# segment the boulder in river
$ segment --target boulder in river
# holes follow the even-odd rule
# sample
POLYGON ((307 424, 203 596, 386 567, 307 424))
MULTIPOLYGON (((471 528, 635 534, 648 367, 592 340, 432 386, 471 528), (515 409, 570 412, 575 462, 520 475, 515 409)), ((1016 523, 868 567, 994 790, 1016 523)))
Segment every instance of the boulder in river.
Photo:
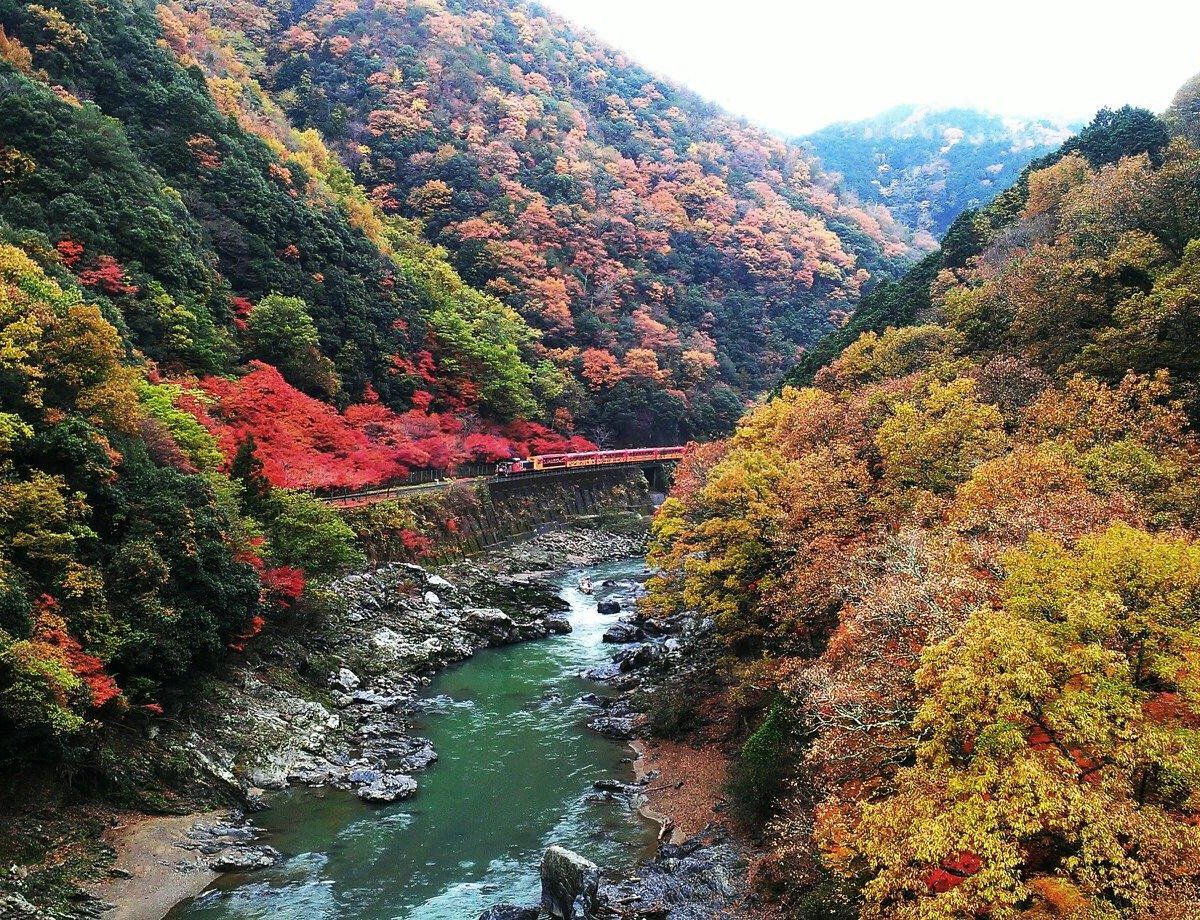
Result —
POLYGON ((417 781, 410 776, 402 774, 388 774, 356 790, 358 797, 366 802, 381 804, 389 803, 412 796, 417 791, 417 781))
POLYGON ((597 733, 614 740, 628 740, 633 738, 636 721, 636 715, 602 715, 592 719, 587 723, 589 728, 597 733))
POLYGON ((541 905, 543 910, 556 920, 579 920, 593 915, 599 904, 600 868, 595 864, 574 852, 553 844, 545 851, 540 868, 542 898, 541 905))
POLYGON ((618 601, 609 599, 600 601, 597 606, 598 612, 602 615, 614 615, 619 613, 621 609, 621 605, 618 601))
POLYGON ((592 782, 593 788, 600 791, 620 793, 625 793, 629 791, 629 786, 621 781, 609 779, 603 779, 592 782))
POLYGON ((608 627, 603 636, 603 641, 607 643, 626 644, 643 641, 646 637, 642 629, 633 623, 623 622, 618 622, 608 627))
POLYGON ((657 643, 644 643, 636 645, 630 645, 622 649, 613 656, 613 660, 617 664, 621 671, 626 672, 643 667, 663 657, 665 650, 657 643))
POLYGON ((357 769, 350 772, 347 778, 350 783, 361 785, 370 785, 379 781, 382 777, 381 773, 372 769, 357 769))
POLYGON ((407 772, 423 770, 438 760, 438 755, 433 745, 429 740, 422 738, 405 737, 395 752, 397 765, 407 772))
POLYGON ((490 645, 498 645, 510 643, 516 638, 517 625, 510 615, 497 608, 474 608, 464 611, 462 623, 464 628, 481 637, 490 645))
POLYGON ((539 914, 539 909, 535 907, 525 907, 509 904, 499 904, 490 908, 481 915, 477 920, 538 920, 539 914))
POLYGON ((559 635, 571 633, 573 628, 570 622, 566 617, 557 615, 552 615, 545 618, 544 624, 549 633, 553 635, 559 635))
POLYGON ((347 699, 347 705, 355 705, 376 706, 384 710, 391 710, 405 702, 405 698, 397 695, 390 695, 371 690, 362 689, 351 692, 347 699))
POLYGON ((279 859, 281 854, 271 846, 261 845, 262 846, 232 848, 223 851, 210 861, 210 868, 217 872, 232 871, 249 871, 271 867, 279 859))

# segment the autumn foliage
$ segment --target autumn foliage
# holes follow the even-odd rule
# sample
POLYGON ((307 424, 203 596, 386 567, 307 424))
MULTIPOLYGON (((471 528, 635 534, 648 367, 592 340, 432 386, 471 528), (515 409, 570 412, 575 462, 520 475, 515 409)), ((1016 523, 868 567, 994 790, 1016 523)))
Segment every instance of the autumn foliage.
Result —
POLYGON ((1200 452, 1195 435, 1197 371, 1176 334, 1193 335, 1195 209, 1192 200, 1200 152, 1135 112, 1102 115, 1079 143, 972 220, 973 236, 948 237, 939 272, 923 267, 882 302, 927 286, 909 325, 866 331, 816 374, 811 387, 791 388, 747 414, 730 439, 683 464, 675 490, 654 520, 648 612, 690 611, 713 620, 718 649, 708 677, 746 721, 765 726, 785 712, 793 731, 775 759, 787 767, 766 831, 771 848, 766 870, 797 916, 842 915, 894 920, 1001 917, 1135 920, 1191 918, 1200 910, 1200 697, 1194 675, 1200 660, 1200 452), (781 700, 762 715, 763 698, 781 700))
POLYGON ((240 628, 258 609, 258 577, 234 557, 231 522, 179 443, 204 456, 188 416, 163 413, 157 390, 140 369, 128 363, 119 331, 75 288, 58 284, 24 253, 12 246, 0 246, 0 337, 3 341, 5 381, 0 401, 0 585, 5 602, 0 628, 0 733, 32 745, 63 743, 99 718, 122 715, 131 703, 158 706, 158 691, 219 648, 222 636, 240 628))
POLYGON ((585 438, 564 436, 534 422, 514 422, 500 426, 455 416, 414 409, 399 415, 375 399, 351 405, 343 412, 292 387, 274 367, 257 361, 245 376, 235 379, 211 377, 200 379, 194 392, 182 398, 183 405, 195 413, 231 459, 247 436, 254 437, 265 474, 273 485, 289 488, 357 488, 401 477, 413 470, 453 468, 463 463, 486 462, 541 453, 595 449, 585 438))
MULTIPOLYGON (((504 308, 531 336, 521 355, 548 416, 566 408, 585 431, 628 442, 677 443, 693 435, 726 430, 748 398, 778 378, 803 345, 851 307, 873 273, 911 255, 906 233, 882 206, 847 201, 807 153, 710 108, 550 13, 506 2, 317 4, 293 20, 266 6, 251 17, 239 5, 215 1, 198 6, 171 4, 158 8, 167 43, 183 62, 203 67, 223 109, 278 149, 292 171, 341 158, 362 189, 346 202, 359 225, 386 244, 415 228, 442 251, 461 279, 504 308), (252 73, 238 54, 248 38, 265 62, 252 73), (279 129, 287 117, 307 131, 301 140, 279 129)), ((434 321, 432 350, 447 371, 440 351, 454 346, 455 329, 434 321)), ((434 388, 436 408, 445 407, 444 395, 434 388)), ((467 373, 477 386, 488 378, 467 373)))

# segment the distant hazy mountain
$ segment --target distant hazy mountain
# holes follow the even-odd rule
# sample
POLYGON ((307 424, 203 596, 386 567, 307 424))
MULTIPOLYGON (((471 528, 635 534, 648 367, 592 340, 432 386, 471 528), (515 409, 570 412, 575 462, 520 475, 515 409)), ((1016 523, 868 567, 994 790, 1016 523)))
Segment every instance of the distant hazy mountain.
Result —
POLYGON ((801 139, 819 156, 827 170, 843 175, 845 186, 866 201, 886 204, 898 221, 939 237, 962 210, 987 203, 1014 180, 1030 161, 1059 147, 1078 128, 1049 121, 1011 118, 969 108, 932 109, 901 105, 868 120, 835 124, 801 139))

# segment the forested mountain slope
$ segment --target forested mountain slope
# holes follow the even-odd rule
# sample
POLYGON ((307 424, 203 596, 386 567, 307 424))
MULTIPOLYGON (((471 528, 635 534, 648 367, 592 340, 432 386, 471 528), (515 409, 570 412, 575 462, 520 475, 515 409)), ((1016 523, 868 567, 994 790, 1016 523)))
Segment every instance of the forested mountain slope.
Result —
POLYGON ((750 412, 729 442, 697 451, 656 520, 651 560, 662 569, 646 604, 651 613, 693 610, 716 623, 711 650, 696 649, 652 710, 668 728, 704 721, 757 727, 728 739, 742 748, 732 788, 737 803, 771 850, 757 877, 762 889, 804 918, 1188 918, 1200 915, 1200 685, 1200 504, 1196 340, 1200 282, 1200 168, 1194 82, 1162 121, 1141 110, 1106 112, 992 205, 959 218, 939 253, 869 299, 863 314, 826 346, 804 382, 750 412))
POLYGON ((0 0, 0 764, 12 775, 65 777, 77 793, 123 781, 108 747, 132 725, 186 706, 194 677, 240 648, 302 597, 321 603, 320 583, 362 558, 347 525, 300 489, 364 486, 416 469, 591 446, 584 432, 625 444, 722 432, 860 292, 910 250, 884 209, 864 210, 841 200, 801 151, 765 136, 651 76, 566 24, 522 5, 328 4, 294 11, 267 5, 206 6, 65 0, 52 5, 0 0))
MULTIPOLYGON (((900 279, 879 285, 863 298, 852 319, 811 348, 787 374, 787 381, 793 384, 810 384, 816 373, 865 331, 882 333, 887 327, 909 325, 931 309, 934 284, 942 269, 960 270, 980 254, 980 249, 1002 228, 1013 225, 1025 204, 1030 173, 1055 164, 1068 154, 1076 154, 1094 168, 1117 162, 1123 157, 1144 152, 1157 159, 1168 143, 1167 124, 1144 110, 1124 108, 1116 112, 1102 110, 1090 124, 1055 151, 1032 162, 1013 185, 985 208, 968 210, 957 218, 943 238, 940 250, 931 254, 900 279)), ((1142 213, 1156 205, 1148 202, 1142 213)), ((995 259, 1004 257, 997 251, 995 259)))
POLYGON ((900 223, 940 238, 959 212, 984 205, 1013 183, 1029 162, 1055 150, 1073 133, 1070 128, 1050 121, 1008 118, 971 108, 930 109, 911 106, 898 106, 870 119, 833 124, 800 139, 820 158, 823 169, 839 174, 844 185, 864 201, 885 204, 900 223))
POLYGON ((193 411, 214 388, 247 394, 239 405, 210 413, 229 455, 246 434, 256 434, 274 482, 287 485, 353 484, 377 480, 404 470, 527 447, 487 441, 464 447, 464 437, 494 438, 496 425, 518 416, 549 419, 556 374, 535 354, 535 333, 502 303, 464 285, 449 265, 401 220, 385 221, 315 134, 299 135, 279 116, 264 130, 230 117, 197 68, 185 68, 167 47, 155 12, 121 5, 99 11, 83 3, 40 13, 22 6, 0 7, 8 61, 3 73, 6 186, 0 209, 14 240, 113 305, 112 316, 136 349, 197 396, 184 398, 193 411), (347 422, 308 396, 342 407, 363 404, 347 422), (290 425, 294 457, 266 425, 290 425))
POLYGON ((183 65, 163 39, 159 15, 145 5, 72 3, 51 7, 0 1, 0 627, 0 750, 9 776, 43 761, 81 790, 119 780, 121 773, 105 767, 106 745, 134 723, 186 703, 193 676, 244 644, 307 589, 361 558, 350 529, 316 500, 277 486, 359 485, 427 466, 590 444, 521 417, 550 419, 534 331, 500 301, 469 288, 408 223, 383 219, 316 135, 296 133, 281 116, 257 133, 230 115, 200 69, 183 65))
POLYGON ((881 206, 861 207, 841 199, 807 154, 739 121, 640 68, 617 52, 536 6, 499 0, 335 3, 252 8, 206 0, 181 9, 168 38, 185 60, 195 60, 218 80, 228 71, 213 43, 214 24, 297 127, 320 130, 383 212, 417 218, 467 282, 500 298, 539 331, 538 354, 561 373, 557 402, 588 432, 621 441, 674 441, 723 429, 738 415, 740 401, 778 378, 804 344, 851 309, 872 275, 908 255, 904 232, 881 206))

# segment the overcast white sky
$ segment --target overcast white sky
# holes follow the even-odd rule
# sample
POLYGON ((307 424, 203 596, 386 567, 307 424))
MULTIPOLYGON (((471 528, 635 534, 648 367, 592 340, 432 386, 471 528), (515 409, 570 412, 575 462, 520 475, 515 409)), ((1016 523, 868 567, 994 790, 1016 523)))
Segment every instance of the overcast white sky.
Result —
POLYGON ((540 0, 546 6, 587 27, 653 71, 673 78, 734 112, 783 133, 804 133, 834 121, 866 117, 896 104, 967 104, 1009 115, 1043 115, 1082 121, 1103 105, 1136 104, 1161 112, 1180 84, 1200 69, 1200 2, 1196 0, 926 0, 728 0, 540 0))

